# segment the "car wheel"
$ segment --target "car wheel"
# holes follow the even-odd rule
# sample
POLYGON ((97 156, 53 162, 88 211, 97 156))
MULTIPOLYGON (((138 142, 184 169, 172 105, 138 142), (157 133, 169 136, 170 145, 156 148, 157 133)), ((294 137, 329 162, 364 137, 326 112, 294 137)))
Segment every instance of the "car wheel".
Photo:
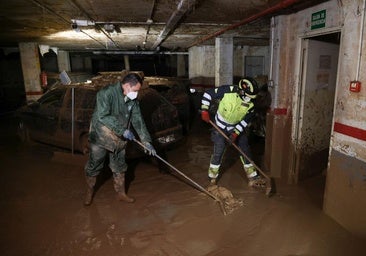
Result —
POLYGON ((80 142, 80 146, 81 152, 85 155, 89 153, 89 150, 90 146, 89 148, 88 134, 83 134, 82 136, 81 134, 80 142))
POLYGON ((17 132, 17 134, 19 138, 21 141, 21 142, 25 143, 29 143, 30 141, 29 131, 25 124, 21 121, 20 121, 18 125, 17 132))

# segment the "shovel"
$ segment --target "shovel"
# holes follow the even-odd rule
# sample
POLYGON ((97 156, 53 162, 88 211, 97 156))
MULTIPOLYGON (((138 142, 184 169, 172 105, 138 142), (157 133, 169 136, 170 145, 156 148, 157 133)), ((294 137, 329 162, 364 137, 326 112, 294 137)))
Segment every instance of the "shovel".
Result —
POLYGON ((237 151, 251 163, 266 180, 266 195, 269 197, 276 193, 276 189, 275 182, 274 178, 270 177, 255 164, 254 161, 249 158, 235 143, 232 143, 231 139, 214 123, 210 120, 209 119, 209 123, 232 145, 234 146, 237 151))
MULTIPOLYGON (((224 203, 219 198, 211 193, 196 182, 194 181, 168 162, 158 155, 157 154, 154 156, 164 163, 174 170, 179 174, 189 181, 197 188, 212 198, 219 203, 221 209, 224 215, 227 215, 226 208, 225 210, 224 203)), ((148 150, 146 146, 142 143, 136 139, 133 139, 134 143, 135 142, 144 149, 147 150, 148 150)))

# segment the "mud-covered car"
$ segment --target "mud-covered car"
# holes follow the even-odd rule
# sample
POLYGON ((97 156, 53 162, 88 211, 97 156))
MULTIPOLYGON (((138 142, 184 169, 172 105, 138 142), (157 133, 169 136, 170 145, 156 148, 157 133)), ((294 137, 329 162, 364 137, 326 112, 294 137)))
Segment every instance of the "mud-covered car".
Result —
MULTIPOLYGON (((16 115, 19 119, 18 134, 23 141, 31 140, 44 143, 51 145, 84 153, 88 153, 88 134, 91 117, 95 106, 96 98, 96 94, 101 87, 108 85, 111 80, 102 78, 97 82, 68 85, 59 85, 52 88, 36 101, 24 106, 17 110, 16 115)), ((138 97, 142 114, 149 132, 153 140, 153 144, 159 153, 164 151, 181 140, 183 136, 177 109, 161 95, 155 90, 144 85, 139 92, 138 97)), ((127 157, 136 157, 141 155, 141 151, 135 143, 129 143, 127 149, 127 157)))
POLYGON ((190 127, 191 110, 190 105, 189 92, 188 94, 189 88, 188 79, 179 78, 175 77, 151 76, 146 76, 144 80, 148 85, 151 88, 155 89, 171 103, 178 109, 179 119, 181 123, 183 128, 183 132, 186 133, 189 131, 190 127))

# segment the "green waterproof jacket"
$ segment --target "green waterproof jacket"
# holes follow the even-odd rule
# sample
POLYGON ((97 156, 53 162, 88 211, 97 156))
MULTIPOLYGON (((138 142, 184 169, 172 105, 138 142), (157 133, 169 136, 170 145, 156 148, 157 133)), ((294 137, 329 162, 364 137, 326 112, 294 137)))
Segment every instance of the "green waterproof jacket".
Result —
POLYGON ((122 87, 119 81, 117 83, 105 87, 98 92, 96 98, 96 104, 91 121, 89 135, 89 141, 106 149, 113 152, 119 151, 125 148, 127 142, 123 138, 122 134, 128 127, 129 120, 142 142, 151 142, 151 138, 142 117, 138 101, 136 100, 131 100, 124 96, 122 87))

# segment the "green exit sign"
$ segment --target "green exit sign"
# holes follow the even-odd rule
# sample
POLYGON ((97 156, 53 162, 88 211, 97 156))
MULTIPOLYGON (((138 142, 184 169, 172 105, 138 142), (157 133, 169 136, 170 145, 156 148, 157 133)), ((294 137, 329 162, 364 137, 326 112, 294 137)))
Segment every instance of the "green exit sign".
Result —
POLYGON ((323 10, 312 14, 311 21, 311 29, 316 29, 325 27, 326 19, 326 10, 323 10))

